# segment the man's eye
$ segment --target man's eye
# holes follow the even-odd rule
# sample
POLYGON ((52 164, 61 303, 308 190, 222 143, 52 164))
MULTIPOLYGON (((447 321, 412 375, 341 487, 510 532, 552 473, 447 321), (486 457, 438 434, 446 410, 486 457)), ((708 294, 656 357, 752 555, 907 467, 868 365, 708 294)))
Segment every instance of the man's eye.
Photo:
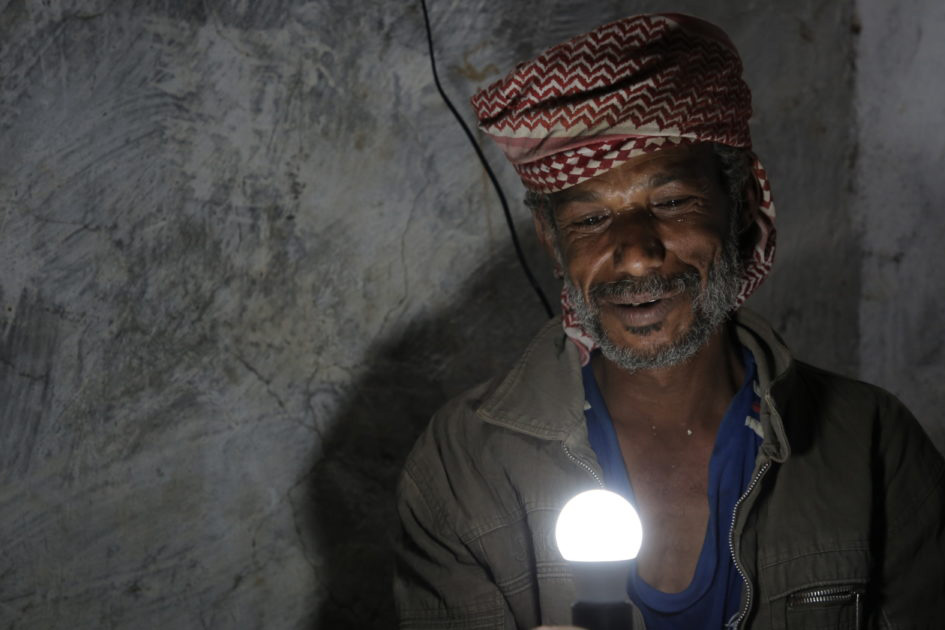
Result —
POLYGON ((573 225, 579 227, 592 227, 597 225, 601 223, 606 220, 606 215, 590 215, 581 218, 573 222, 573 225))
POLYGON ((686 197, 674 198, 657 202, 652 204, 654 208, 665 210, 677 210, 685 207, 691 203, 695 198, 687 195, 686 197))

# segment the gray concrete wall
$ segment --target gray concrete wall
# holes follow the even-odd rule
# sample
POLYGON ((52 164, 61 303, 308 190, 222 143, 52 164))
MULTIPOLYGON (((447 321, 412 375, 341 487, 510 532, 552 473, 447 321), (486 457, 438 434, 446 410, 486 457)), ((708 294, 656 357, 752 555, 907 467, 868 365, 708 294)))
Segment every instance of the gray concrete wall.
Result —
MULTIPOLYGON (((393 484, 406 450, 442 401, 509 363, 545 318, 512 257, 498 204, 463 137, 432 87, 418 2, 128 2, 0 0, 0 350, 0 628, 391 628, 390 571, 393 484)), ((942 389, 869 368, 891 346, 865 341, 861 328, 895 337, 904 366, 920 360, 929 379, 941 374, 941 323, 926 292, 937 286, 930 277, 908 291, 909 274, 890 280, 900 288, 896 304, 928 343, 904 336, 897 320, 870 316, 873 256, 891 236, 878 204, 874 223, 864 219, 866 142, 853 123, 867 115, 857 105, 878 90, 854 81, 855 6, 845 1, 706 3, 689 0, 672 5, 720 23, 740 46, 755 95, 754 141, 772 176, 779 211, 780 247, 776 272, 751 303, 774 321, 800 355, 831 368, 890 381, 911 405, 931 413, 942 389)), ((508 4, 436 1, 430 5, 445 85, 470 121, 466 97, 516 62, 578 31, 626 14, 666 8, 662 2, 519 2, 508 4)), ((928 208, 922 227, 941 230, 934 180, 914 187, 914 208, 928 208)), ((531 235, 525 246, 549 293, 555 289, 531 235)), ((522 195, 513 175, 487 147, 512 200, 522 195)), ((879 37, 893 49, 913 45, 908 28, 879 37)), ((515 203, 516 220, 527 235, 528 214, 515 203)))
POLYGON ((945 76, 945 3, 927 0, 892 3, 858 0, 857 7, 863 27, 858 44, 858 76, 856 94, 859 156, 856 171, 854 205, 863 237, 863 256, 857 261, 862 279, 859 311, 861 374, 864 379, 882 384, 902 398, 918 417, 941 450, 945 451, 945 310, 945 211, 945 88, 942 81, 945 76))

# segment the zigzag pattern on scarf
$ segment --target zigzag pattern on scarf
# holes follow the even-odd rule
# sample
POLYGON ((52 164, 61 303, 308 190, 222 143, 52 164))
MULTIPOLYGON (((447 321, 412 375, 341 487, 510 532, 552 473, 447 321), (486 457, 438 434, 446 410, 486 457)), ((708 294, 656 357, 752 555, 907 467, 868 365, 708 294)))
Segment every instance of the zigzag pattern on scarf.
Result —
POLYGON ((483 129, 492 136, 545 138, 556 131, 566 136, 619 126, 651 131, 678 130, 680 135, 711 136, 717 141, 736 146, 749 145, 745 111, 750 111, 750 93, 740 78, 741 64, 737 55, 726 44, 690 34, 675 21, 664 16, 642 16, 634 20, 616 22, 555 47, 532 61, 520 65, 511 75, 478 93, 472 100, 483 129))

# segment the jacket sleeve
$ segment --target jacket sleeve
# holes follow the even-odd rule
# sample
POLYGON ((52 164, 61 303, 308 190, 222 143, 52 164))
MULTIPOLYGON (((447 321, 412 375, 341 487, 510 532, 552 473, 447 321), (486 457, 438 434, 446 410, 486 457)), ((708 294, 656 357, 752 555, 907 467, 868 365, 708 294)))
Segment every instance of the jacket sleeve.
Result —
POLYGON ((881 412, 882 417, 878 425, 880 434, 875 442, 879 451, 874 482, 883 484, 885 491, 875 509, 877 520, 874 525, 882 541, 873 547, 880 551, 875 564, 878 580, 874 580, 874 627, 895 629, 941 627, 945 620, 945 462, 910 412, 897 400, 890 396, 881 412))
POLYGON ((456 516, 450 514, 449 497, 445 491, 430 492, 429 484, 448 485, 440 472, 427 467, 412 466, 409 460, 398 487, 398 510, 401 526, 400 536, 395 545, 396 554, 394 594, 399 626, 402 630, 413 629, 499 630, 514 629, 515 625, 505 599, 490 577, 488 569, 477 560, 470 546, 476 543, 461 540, 451 522, 456 516), (439 502, 434 502, 430 495, 438 496, 439 502))

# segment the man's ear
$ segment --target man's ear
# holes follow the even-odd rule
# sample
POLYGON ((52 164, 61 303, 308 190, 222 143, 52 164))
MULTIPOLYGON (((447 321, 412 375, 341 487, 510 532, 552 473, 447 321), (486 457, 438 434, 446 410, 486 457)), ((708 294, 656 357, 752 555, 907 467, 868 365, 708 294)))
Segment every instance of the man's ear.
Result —
POLYGON ((544 249, 550 258, 557 264, 558 262, 557 250, 555 241, 556 237, 554 226, 550 225, 548 216, 545 210, 541 208, 532 208, 532 214, 533 222, 538 239, 544 249))
POLYGON ((738 239, 739 249, 743 259, 749 257, 758 240, 758 226, 756 222, 760 212, 760 204, 762 193, 757 179, 752 175, 745 184, 738 222, 738 239))

